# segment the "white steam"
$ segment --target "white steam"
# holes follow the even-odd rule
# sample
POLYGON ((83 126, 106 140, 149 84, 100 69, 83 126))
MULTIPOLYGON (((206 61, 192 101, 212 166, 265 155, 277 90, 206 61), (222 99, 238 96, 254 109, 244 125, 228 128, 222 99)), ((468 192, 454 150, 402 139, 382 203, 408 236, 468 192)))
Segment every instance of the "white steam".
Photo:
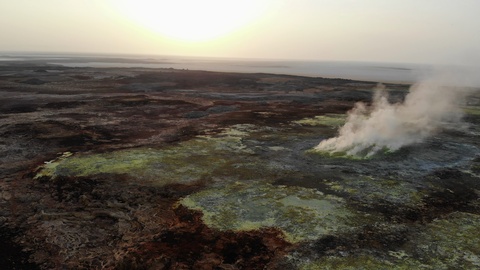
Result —
POLYGON ((350 155, 370 156, 381 150, 395 151, 404 146, 420 142, 444 128, 451 127, 460 122, 463 111, 461 107, 468 92, 468 88, 452 86, 452 80, 447 80, 448 76, 426 80, 411 86, 410 91, 403 102, 393 104, 388 102, 388 95, 383 84, 377 87, 372 104, 368 106, 361 102, 356 103, 353 109, 348 113, 347 122, 339 131, 339 135, 321 142, 315 149, 332 153, 340 152, 350 155))

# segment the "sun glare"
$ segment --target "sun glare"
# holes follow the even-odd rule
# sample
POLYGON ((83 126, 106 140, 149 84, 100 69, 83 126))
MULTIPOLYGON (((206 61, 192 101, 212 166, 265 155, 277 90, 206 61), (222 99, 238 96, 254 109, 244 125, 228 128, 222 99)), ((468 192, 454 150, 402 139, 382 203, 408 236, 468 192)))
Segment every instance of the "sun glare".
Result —
POLYGON ((248 25, 256 21, 265 11, 267 7, 266 1, 258 0, 171 0, 167 1, 159 0, 155 1, 151 0, 116 0, 111 3, 119 8, 122 13, 141 26, 160 34, 172 38, 185 41, 206 41, 227 35, 248 25))

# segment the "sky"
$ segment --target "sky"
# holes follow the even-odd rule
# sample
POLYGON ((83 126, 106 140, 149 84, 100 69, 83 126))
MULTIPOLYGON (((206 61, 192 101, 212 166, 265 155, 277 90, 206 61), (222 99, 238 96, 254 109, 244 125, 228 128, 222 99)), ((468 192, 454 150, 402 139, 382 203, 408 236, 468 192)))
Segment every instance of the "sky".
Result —
POLYGON ((478 65, 480 61, 480 1, 475 0, 238 0, 81 0, 0 0, 0 52, 42 52, 174 55, 242 58, 384 62, 442 64, 467 64, 478 65))

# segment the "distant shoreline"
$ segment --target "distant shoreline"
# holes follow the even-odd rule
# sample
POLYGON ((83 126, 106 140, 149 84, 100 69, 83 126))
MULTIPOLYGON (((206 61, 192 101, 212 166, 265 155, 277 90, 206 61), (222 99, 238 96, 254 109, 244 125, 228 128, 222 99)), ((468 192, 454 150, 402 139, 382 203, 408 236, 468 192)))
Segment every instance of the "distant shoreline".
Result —
POLYGON ((337 78, 365 81, 374 81, 388 83, 412 84, 431 72, 431 67, 425 65, 413 64, 354 62, 275 60, 236 59, 197 57, 163 56, 140 56, 118 55, 51 54, 33 53, 0 53, 0 63, 5 62, 19 61, 43 64, 51 64, 72 67, 115 68, 165 68, 212 71, 219 72, 262 73, 279 74, 312 77, 337 78))

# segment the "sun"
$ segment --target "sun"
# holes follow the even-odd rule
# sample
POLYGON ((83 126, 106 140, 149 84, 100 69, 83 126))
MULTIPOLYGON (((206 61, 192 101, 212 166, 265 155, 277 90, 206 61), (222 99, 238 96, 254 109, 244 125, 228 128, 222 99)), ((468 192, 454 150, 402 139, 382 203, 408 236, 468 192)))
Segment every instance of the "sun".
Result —
POLYGON ((115 6, 125 15, 136 23, 161 35, 180 40, 187 41, 206 41, 221 37, 232 33, 256 21, 267 8, 267 1, 263 0, 156 0, 112 0, 111 3, 115 6))

